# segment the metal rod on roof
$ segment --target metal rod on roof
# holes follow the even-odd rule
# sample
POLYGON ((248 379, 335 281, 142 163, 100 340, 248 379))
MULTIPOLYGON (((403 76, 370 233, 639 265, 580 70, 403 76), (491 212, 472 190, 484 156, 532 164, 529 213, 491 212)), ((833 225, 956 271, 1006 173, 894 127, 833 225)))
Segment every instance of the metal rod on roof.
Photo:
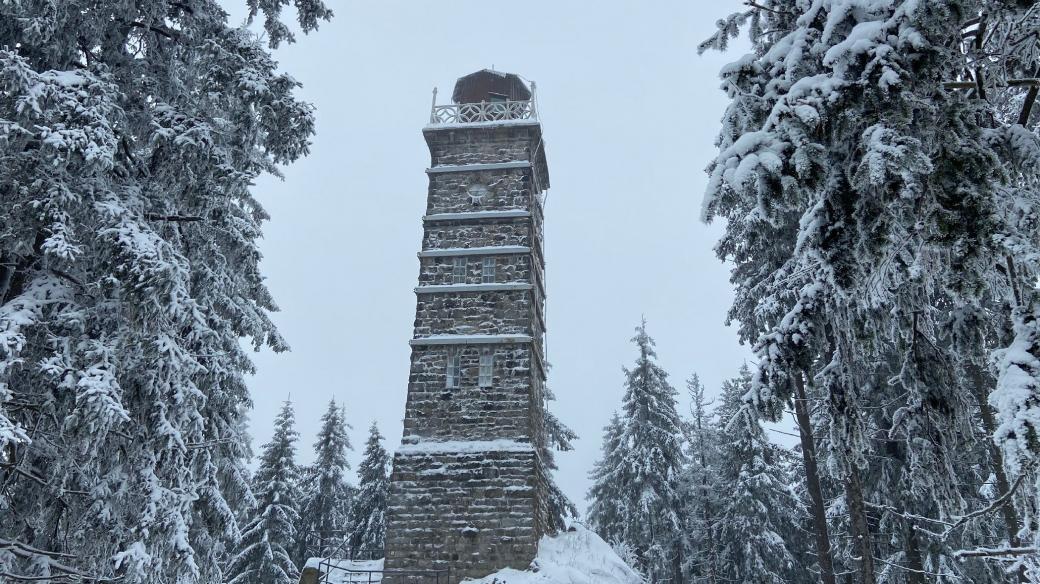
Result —
POLYGON ((431 112, 430 123, 436 123, 436 115, 435 117, 436 105, 437 89, 436 85, 433 89, 432 93, 431 112))

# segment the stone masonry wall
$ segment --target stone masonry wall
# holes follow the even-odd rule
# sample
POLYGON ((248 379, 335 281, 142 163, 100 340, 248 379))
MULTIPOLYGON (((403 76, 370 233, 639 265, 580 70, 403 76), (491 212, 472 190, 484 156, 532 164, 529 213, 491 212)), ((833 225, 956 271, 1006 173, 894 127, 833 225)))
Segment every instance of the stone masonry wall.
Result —
POLYGON ((424 249, 435 249, 492 246, 530 246, 531 240, 531 227, 529 223, 515 223, 501 224, 479 223, 477 224, 443 225, 427 226, 424 237, 424 249))
MULTIPOLYGON (((550 525, 547 480, 537 451, 544 447, 543 422, 544 365, 542 361, 544 332, 543 309, 544 302, 541 200, 537 190, 548 183, 540 125, 529 124, 426 129, 424 135, 431 151, 431 167, 530 161, 535 167, 474 170, 461 168, 429 173, 427 215, 502 210, 529 210, 531 217, 499 217, 430 218, 424 222, 423 250, 509 246, 531 247, 531 253, 488 254, 495 259, 495 283, 530 282, 531 289, 466 291, 446 288, 418 292, 402 445, 395 458, 390 490, 385 565, 389 571, 450 568, 449 584, 457 584, 463 578, 480 577, 504 567, 527 568, 536 554, 538 540, 550 525), (491 387, 478 387, 480 354, 489 350, 494 354, 491 387), (460 356, 459 387, 446 387, 448 355, 460 356), (450 335, 527 335, 532 342, 510 342, 506 339, 453 339, 450 335), (484 186, 488 192, 477 202, 470 196, 472 185, 484 186), (423 338, 438 334, 425 345, 423 338)), ((419 286, 455 284, 453 256, 420 257, 419 286)), ((483 255, 458 255, 466 260, 464 284, 482 284, 483 255)), ((383 584, 432 584, 432 580, 422 580, 388 574, 383 584)))
POLYGON ((513 127, 482 128, 471 128, 464 131, 438 131, 427 134, 427 140, 430 147, 432 165, 453 165, 491 163, 530 160, 536 129, 529 127, 513 127))
POLYGON ((528 209, 531 204, 530 169, 516 168, 515 169, 462 172, 436 173, 429 175, 430 185, 428 199, 427 214, 431 214, 500 210, 528 209), (469 188, 474 185, 481 185, 487 188, 487 193, 479 203, 475 203, 468 194, 469 188))
POLYGON ((505 436, 521 440, 530 439, 529 403, 531 371, 537 364, 532 363, 529 343, 489 347, 494 353, 492 387, 478 388, 479 355, 484 347, 474 346, 414 346, 405 417, 405 437, 416 436, 425 439, 447 439, 491 440, 505 436), (457 351, 461 358, 461 380, 458 388, 447 388, 445 371, 448 354, 457 351))
MULTIPOLYGON (((531 282, 530 258, 529 254, 510 254, 495 256, 495 283, 531 282)), ((454 284, 454 257, 425 257, 420 259, 420 265, 419 286, 454 284)), ((482 282, 483 256, 465 256, 467 264, 465 283, 474 284, 482 282)))
MULTIPOLYGON (((489 573, 489 567, 526 569, 536 553, 544 504, 538 493, 545 488, 545 480, 534 452, 488 452, 474 453, 410 454, 395 456, 392 480, 394 487, 387 506, 389 523, 408 527, 389 530, 386 545, 386 561, 397 569, 449 568, 449 583, 454 584, 465 578, 478 578, 489 573)), ((410 579, 398 576, 385 579, 386 584, 431 584, 431 580, 410 579)))
POLYGON ((415 323, 415 335, 420 336, 451 334, 505 334, 528 335, 532 334, 531 319, 530 292, 523 290, 511 291, 474 292, 443 294, 422 294, 418 296, 415 323))

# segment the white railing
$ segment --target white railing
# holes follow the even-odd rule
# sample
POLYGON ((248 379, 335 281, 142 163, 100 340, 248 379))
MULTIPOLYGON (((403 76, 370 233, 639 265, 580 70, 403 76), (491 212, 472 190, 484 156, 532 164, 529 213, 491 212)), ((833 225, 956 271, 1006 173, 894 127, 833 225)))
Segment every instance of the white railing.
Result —
MULTIPOLYGON (((435 104, 437 91, 435 87, 433 94, 433 101, 430 119, 431 125, 458 124, 518 120, 538 120, 536 102, 533 94, 531 100, 519 101, 502 101, 440 105, 435 104)), ((534 89, 532 83, 532 95, 534 89)))

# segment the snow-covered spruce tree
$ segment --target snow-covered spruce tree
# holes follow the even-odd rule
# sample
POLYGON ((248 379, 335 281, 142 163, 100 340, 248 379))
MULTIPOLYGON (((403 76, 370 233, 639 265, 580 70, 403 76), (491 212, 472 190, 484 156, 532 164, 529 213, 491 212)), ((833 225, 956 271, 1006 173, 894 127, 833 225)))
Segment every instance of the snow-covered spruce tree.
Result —
POLYGON ((389 488, 389 473, 391 462, 390 456, 382 445, 383 437, 374 421, 370 428, 361 464, 358 471, 359 481, 357 492, 353 498, 347 528, 347 544, 354 549, 382 549, 384 545, 385 529, 386 525, 385 520, 389 488))
POLYGON ((568 518, 578 518, 579 514, 576 506, 562 491, 553 476, 553 472, 558 468, 555 459, 555 451, 566 452, 574 450, 572 442, 578 438, 577 434, 561 421, 551 410, 550 403, 556 399, 550 387, 546 386, 543 389, 543 416, 544 444, 539 450, 539 457, 544 468, 548 471, 545 476, 548 483, 548 497, 549 515, 555 525, 553 527, 555 531, 566 529, 568 518))
POLYGON ((998 347, 993 353, 996 382, 995 387, 981 357, 967 367, 978 373, 976 396, 983 403, 981 417, 984 430, 994 436, 993 494, 998 500, 1010 498, 1015 504, 999 506, 1007 534, 1006 544, 969 550, 970 556, 997 559, 1019 558, 1020 581, 1040 581, 1040 380, 1040 295, 1035 284, 1040 270, 1037 245, 1040 240, 1040 127, 1037 120, 1037 99, 1040 89, 1035 80, 1040 73, 1040 40, 1034 32, 1040 27, 1040 13, 1034 3, 986 1, 975 24, 969 23, 965 54, 971 65, 958 80, 974 86, 968 96, 996 111, 992 117, 980 120, 1001 157, 1006 178, 996 189, 1001 229, 996 238, 1002 252, 993 259, 1004 272, 991 274, 992 301, 976 313, 979 322, 998 328, 981 336, 983 349, 998 347), (1011 307, 1010 324, 1003 317, 1005 304, 1011 307))
POLYGON ((345 420, 345 408, 338 406, 333 398, 321 420, 321 427, 314 445, 315 458, 313 463, 304 468, 301 474, 301 487, 300 518, 297 531, 297 560, 304 563, 309 555, 325 556, 342 545, 347 526, 354 489, 347 476, 350 469, 347 454, 352 448, 347 431, 349 426, 345 420))
POLYGON ((585 497, 589 502, 587 516, 590 526, 601 538, 615 546, 621 542, 623 533, 622 515, 624 504, 623 490, 629 479, 623 474, 627 469, 625 462, 627 455, 624 440, 624 425, 619 414, 615 411, 608 425, 604 427, 604 433, 601 448, 601 458, 597 460, 589 474, 589 478, 593 483, 585 497))
MULTIPOLYGON (((734 99, 724 119, 719 158, 712 164, 704 217, 726 217, 728 230, 717 248, 720 256, 734 261, 737 298, 730 317, 741 322, 741 337, 755 345, 761 361, 749 407, 775 417, 800 385, 812 383, 826 402, 828 472, 843 488, 853 547, 847 549, 862 582, 878 581, 877 557, 887 558, 886 545, 910 551, 923 520, 914 504, 930 503, 925 513, 938 522, 965 515, 971 505, 956 488, 958 451, 964 432, 980 414, 975 377, 963 374, 962 365, 983 363, 999 335, 964 336, 963 322, 1006 321, 1006 305, 1016 305, 1015 290, 1033 289, 1036 227, 1029 218, 1032 196, 1008 196, 1007 180, 1023 185, 1022 177, 1005 171, 1013 159, 1001 150, 1035 153, 1035 135, 991 122, 999 113, 989 104, 950 87, 972 68, 973 53, 963 50, 961 25, 979 15, 1018 11, 1017 3, 956 1, 852 3, 844 0, 794 1, 764 1, 728 21, 709 45, 721 46, 742 21, 749 22, 755 51, 723 70, 724 86, 734 99), (879 454, 897 462, 907 480, 879 481, 879 454)), ((1012 381, 1006 401, 1000 385, 989 399, 998 412, 1011 412, 1020 426, 1035 401, 1036 387, 1012 381)), ((902 577, 941 572, 956 562, 941 548, 919 569, 909 555, 891 562, 902 577)), ((935 543, 942 548, 953 534, 943 532, 935 543)), ((995 438, 1007 447, 1010 443, 998 427, 995 438)))
MULTIPOLYGON (((228 26, 226 12, 213 0, 106 2, 6 2, 0 22, 0 269, 0 448, 7 460, 0 469, 0 572, 24 578, 119 579, 122 583, 221 581, 222 548, 240 535, 233 508, 249 498, 244 465, 249 449, 242 422, 250 404, 242 376, 252 370, 245 346, 286 348, 267 315, 275 308, 259 272, 256 242, 266 214, 248 192, 254 179, 306 154, 314 124, 312 107, 293 97, 299 83, 278 70, 268 48, 250 31, 228 26)), ((284 0, 248 2, 265 22, 271 46, 291 39, 278 16, 284 0)), ((310 31, 331 14, 319 0, 294 0, 301 31, 310 31)))
POLYGON ((603 526, 604 539, 619 541, 633 549, 639 559, 639 569, 653 581, 681 579, 683 542, 679 481, 686 460, 683 450, 684 427, 676 408, 676 390, 667 382, 667 374, 656 362, 653 339, 647 334, 645 319, 632 340, 640 351, 633 370, 625 369, 626 385, 619 428, 615 423, 608 427, 603 457, 593 474, 595 485, 590 493, 593 503, 594 525, 603 526), (617 503, 606 503, 601 499, 612 492, 618 496, 617 503), (617 513, 616 528, 612 527, 612 513, 617 513), (620 428, 620 438, 613 437, 620 428), (603 481, 614 481, 609 486, 603 481))
POLYGON ((256 498, 255 507, 251 510, 236 553, 229 564, 226 582, 230 584, 296 584, 300 573, 289 552, 291 544, 295 539, 295 524, 298 519, 298 491, 299 469, 295 460, 298 435, 295 429, 294 413, 291 402, 286 401, 275 422, 275 431, 270 442, 264 445, 259 464, 253 483, 253 491, 256 498))
POLYGON ((743 407, 744 396, 751 390, 752 374, 745 364, 737 378, 724 382, 720 405, 717 411, 719 448, 717 480, 725 489, 712 535, 719 554, 719 580, 727 582, 752 582, 764 584, 787 584, 806 570, 804 566, 795 566, 795 558, 801 556, 790 548, 800 544, 801 537, 795 537, 795 529, 804 513, 789 487, 784 460, 790 454, 769 441, 758 419, 753 416, 753 410, 743 407))
POLYGON ((705 394, 705 388, 695 373, 686 382, 690 400, 690 417, 687 421, 686 452, 687 463, 681 475, 681 496, 684 524, 684 580, 693 584, 706 584, 719 582, 718 547, 713 532, 721 500, 725 495, 723 487, 718 481, 717 466, 719 462, 719 439, 705 394))

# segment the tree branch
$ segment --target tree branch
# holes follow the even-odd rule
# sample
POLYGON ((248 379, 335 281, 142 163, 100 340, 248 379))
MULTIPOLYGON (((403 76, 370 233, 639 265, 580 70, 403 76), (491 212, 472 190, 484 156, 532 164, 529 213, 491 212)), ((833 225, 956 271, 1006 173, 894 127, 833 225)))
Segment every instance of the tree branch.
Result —
POLYGON ((204 217, 196 216, 172 215, 164 215, 152 213, 145 213, 146 220, 176 222, 192 222, 203 221, 204 217))
POLYGON ((179 36, 177 32, 164 28, 135 21, 129 23, 130 26, 143 29, 148 30, 166 38, 172 40, 178 40, 179 36))
POLYGON ((993 558, 1005 556, 1012 556, 1029 555, 1039 553, 1040 549, 1033 547, 1011 547, 1007 548, 977 548, 973 550, 960 550, 953 553, 955 558, 970 558, 974 557, 981 558, 993 558))

